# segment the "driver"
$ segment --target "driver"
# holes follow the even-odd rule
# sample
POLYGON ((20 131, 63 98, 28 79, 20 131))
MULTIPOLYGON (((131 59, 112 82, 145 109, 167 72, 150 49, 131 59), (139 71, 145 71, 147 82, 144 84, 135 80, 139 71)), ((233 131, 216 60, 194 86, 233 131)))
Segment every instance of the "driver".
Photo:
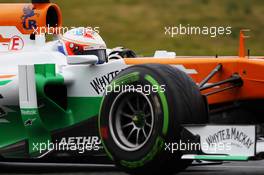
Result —
POLYGON ((97 64, 101 64, 107 61, 107 55, 106 50, 107 48, 105 43, 99 34, 91 29, 80 27, 81 28, 72 29, 63 34, 60 39, 60 43, 58 47, 58 50, 65 55, 70 55, 68 56, 75 55, 95 55, 97 56, 99 60, 97 64))

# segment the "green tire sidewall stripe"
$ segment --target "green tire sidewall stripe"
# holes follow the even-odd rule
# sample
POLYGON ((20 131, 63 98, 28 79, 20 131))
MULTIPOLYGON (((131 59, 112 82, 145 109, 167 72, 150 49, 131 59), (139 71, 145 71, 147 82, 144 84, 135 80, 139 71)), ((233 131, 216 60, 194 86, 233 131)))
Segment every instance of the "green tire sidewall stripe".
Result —
MULTIPOLYGON (((151 150, 145 157, 140 160, 131 162, 122 160, 120 161, 121 165, 122 165, 129 168, 135 168, 144 166, 147 161, 152 160, 159 151, 163 148, 164 144, 164 140, 159 136, 156 140, 155 144, 151 150)), ((164 93, 164 92, 161 91, 159 83, 151 76, 146 74, 144 78, 153 86, 159 87, 158 88, 158 93, 160 97, 162 105, 164 116, 163 127, 162 132, 165 136, 166 135, 168 131, 169 117, 168 105, 166 97, 164 93)))
MULTIPOLYGON (((144 78, 151 84, 157 86, 158 88, 158 94, 160 98, 162 105, 164 116, 164 117, 162 132, 165 136, 166 135, 168 131, 169 117, 169 113, 167 99, 164 93, 164 92, 161 91, 159 83, 151 76, 147 74, 144 78)), ((123 160, 120 160, 120 164, 129 168, 134 168, 139 167, 144 165, 147 160, 152 160, 153 158, 157 153, 157 152, 163 148, 164 142, 162 138, 158 137, 156 140, 155 144, 152 149, 143 159, 136 161, 131 162, 123 160)), ((139 76, 139 72, 132 72, 117 79, 112 81, 110 85, 110 86, 114 86, 114 82, 116 85, 121 85, 138 81, 140 77, 139 76)), ((103 140, 104 139, 100 139, 107 155, 113 160, 114 160, 114 158, 107 148, 103 140)), ((99 118, 98 123, 99 121, 98 127, 102 126, 101 125, 100 121, 102 108, 105 97, 103 97, 100 108, 99 114, 99 118)), ((101 138, 102 138, 101 132, 100 128, 99 128, 99 133, 101 138)))
MULTIPOLYGON (((114 84, 118 85, 127 83, 131 83, 139 80, 139 72, 132 72, 117 79, 112 81, 110 85, 110 86, 114 86, 114 84)), ((99 129, 99 133, 101 140, 103 146, 107 155, 108 155, 111 160, 114 160, 114 158, 107 148, 102 138, 101 131, 101 127, 100 129, 101 124, 100 120, 101 116, 101 111, 103 110, 102 108, 105 97, 105 95, 102 99, 100 107, 98 123, 99 129)))
POLYGON ((146 75, 145 78, 148 81, 154 86, 158 87, 158 92, 162 105, 164 116, 163 127, 162 132, 165 136, 166 135, 168 131, 169 119, 169 111, 167 99, 165 93, 161 91, 159 83, 151 76, 150 75, 146 75))

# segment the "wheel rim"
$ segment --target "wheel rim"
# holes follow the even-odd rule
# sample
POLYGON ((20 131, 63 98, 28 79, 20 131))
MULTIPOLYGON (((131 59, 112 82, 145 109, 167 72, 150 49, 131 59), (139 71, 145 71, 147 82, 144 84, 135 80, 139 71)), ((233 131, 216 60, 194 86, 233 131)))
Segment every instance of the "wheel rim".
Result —
POLYGON ((109 122, 110 132, 114 141, 118 146, 124 150, 129 151, 135 151, 140 149, 146 144, 150 137, 152 133, 154 125, 154 117, 153 108, 151 103, 149 99, 144 93, 135 91, 131 92, 124 91, 117 96, 111 106, 109 115, 109 122))

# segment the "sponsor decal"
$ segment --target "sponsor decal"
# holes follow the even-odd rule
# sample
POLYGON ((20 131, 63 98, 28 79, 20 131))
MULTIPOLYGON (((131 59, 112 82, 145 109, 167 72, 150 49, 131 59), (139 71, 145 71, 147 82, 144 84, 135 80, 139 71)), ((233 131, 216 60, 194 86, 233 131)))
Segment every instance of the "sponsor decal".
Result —
POLYGON ((100 145, 101 143, 101 141, 99 137, 97 136, 87 136, 81 137, 83 136, 79 136, 75 137, 63 137, 59 142, 59 144, 72 145, 76 144, 79 145, 88 145, 86 144, 93 145, 100 145))
POLYGON ((215 133, 206 137, 206 141, 209 146, 213 146, 215 144, 227 141, 231 142, 231 143, 233 146, 242 147, 242 146, 250 150, 251 146, 254 146, 254 139, 249 136, 244 132, 234 127, 232 127, 230 128, 222 129, 215 133))
MULTIPOLYGON (((110 83, 117 74, 121 71, 123 70, 115 70, 117 71, 113 71, 107 74, 100 77, 97 77, 90 82, 91 85, 98 95, 99 94, 101 93, 104 92, 106 86, 110 84, 110 83)), ((184 72, 188 74, 198 74, 198 72, 194 69, 188 69, 183 65, 175 65, 173 66, 184 72)))
MULTIPOLYGON (((37 109, 21 109, 21 114, 25 116, 34 116, 38 114, 38 113, 37 109)), ((35 118, 31 118, 27 119, 24 123, 25 126, 32 126, 34 121, 37 119, 35 118)))
POLYGON ((30 5, 28 5, 24 7, 23 10, 23 16, 21 17, 23 26, 24 29, 29 30, 35 29, 37 28, 37 24, 36 20, 32 19, 31 18, 35 16, 39 16, 39 14, 35 13, 35 9, 30 5))
POLYGON ((35 109, 22 109, 21 112, 22 115, 37 115, 37 110, 35 109))
POLYGON ((18 36, 16 36, 16 35, 10 38, 3 38, 2 34, 1 36, 0 34, 0 44, 6 47, 8 47, 8 50, 13 51, 19 50, 23 49, 24 45, 24 42, 22 38, 18 36))
POLYGON ((24 122, 24 125, 27 126, 32 126, 34 121, 37 119, 35 118, 33 119, 29 119, 24 122))
POLYGON ((78 137, 71 137, 63 138, 59 141, 59 145, 61 145, 63 146, 63 150, 69 151, 78 151, 78 153, 82 153, 81 154, 87 151, 97 151, 101 149, 103 149, 100 138, 97 136, 80 136, 78 137))
POLYGON ((10 40, 9 46, 9 50, 15 51, 20 50, 22 50, 24 46, 24 42, 22 38, 18 36, 13 36, 10 40))
POLYGON ((97 77, 90 82, 91 85, 98 95, 99 94, 103 92, 104 92, 105 88, 114 78, 121 70, 115 70, 117 71, 113 71, 109 73, 107 73, 107 74, 100 77, 97 77))

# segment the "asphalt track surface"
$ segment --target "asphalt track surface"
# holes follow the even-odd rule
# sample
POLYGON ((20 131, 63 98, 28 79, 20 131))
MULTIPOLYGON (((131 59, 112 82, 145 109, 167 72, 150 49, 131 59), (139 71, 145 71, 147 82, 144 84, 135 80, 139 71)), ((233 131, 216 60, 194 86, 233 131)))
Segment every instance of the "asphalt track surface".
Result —
MULTIPOLYGON (((49 167, 18 167, 20 168, 14 167, 9 167, 1 165, 0 168, 0 175, 15 174, 32 174, 55 175, 127 175, 121 172, 116 169, 111 167, 101 168, 81 166, 73 167, 75 166, 68 165, 65 167, 56 166, 56 165, 49 167)), ((264 175, 264 161, 254 161, 252 162, 233 162, 231 163, 227 162, 221 165, 212 165, 192 166, 187 169, 183 172, 176 175, 264 175)))

